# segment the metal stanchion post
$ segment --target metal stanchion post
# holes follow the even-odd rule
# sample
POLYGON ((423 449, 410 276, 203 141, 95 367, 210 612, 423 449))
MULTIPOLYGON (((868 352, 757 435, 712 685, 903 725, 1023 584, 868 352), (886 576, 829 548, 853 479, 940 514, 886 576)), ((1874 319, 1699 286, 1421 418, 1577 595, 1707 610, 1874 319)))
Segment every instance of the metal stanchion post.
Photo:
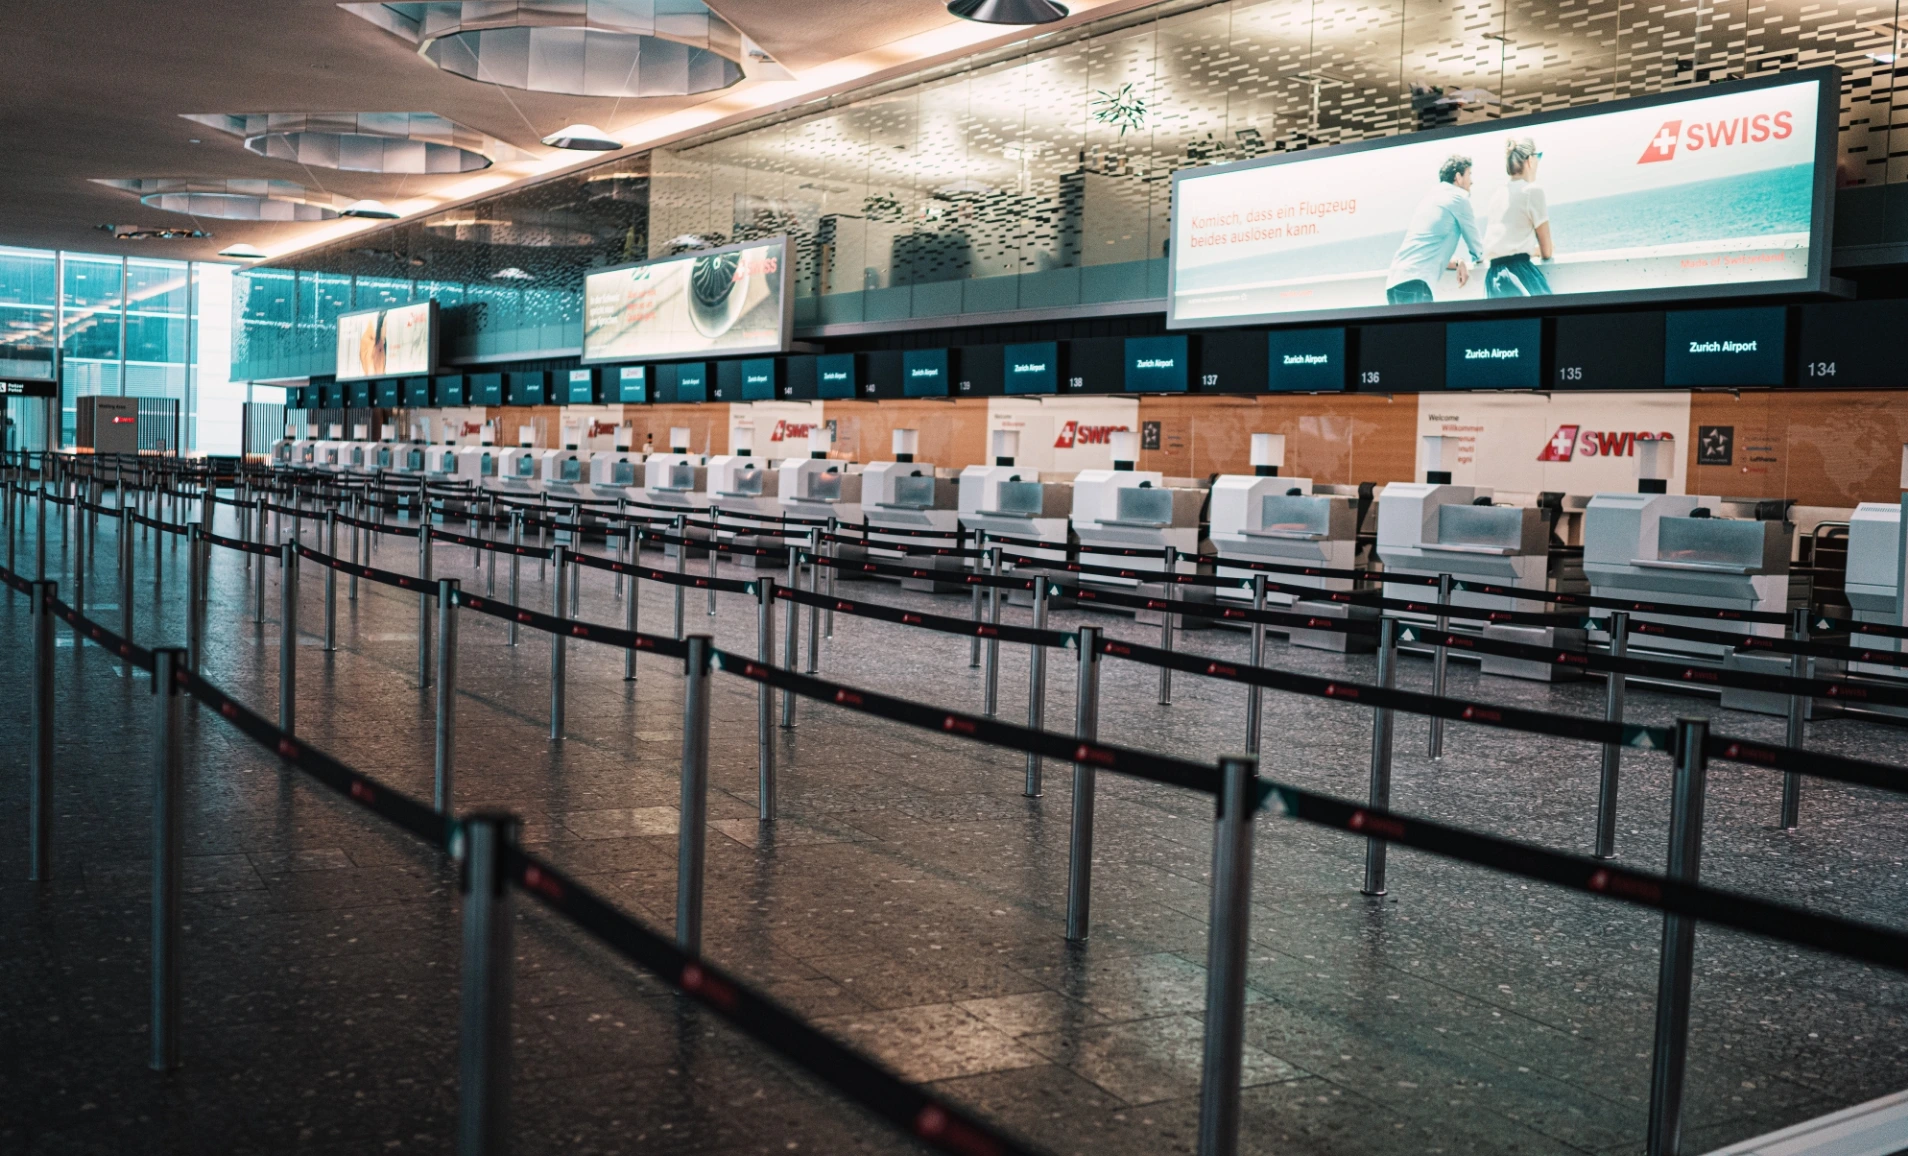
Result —
POLYGON ((711 581, 707 593, 707 614, 714 617, 717 611, 715 581, 718 574, 718 558, 719 526, 720 512, 719 507, 712 505, 709 509, 710 524, 707 557, 708 576, 711 581))
MULTIPOLYGON (((135 628, 134 605, 134 581, 135 559, 132 511, 123 505, 124 492, 120 491, 121 503, 117 514, 118 578, 121 631, 123 637, 129 642, 133 641, 135 628)), ((135 668, 129 656, 125 664, 125 675, 130 678, 135 668)))
POLYGON ((296 658, 298 627, 298 557, 295 543, 288 541, 280 545, 281 583, 280 613, 281 619, 279 665, 279 728, 288 733, 294 732, 296 688, 296 658))
MULTIPOLYGON (((1688 915, 1666 914, 1664 919, 1652 1067, 1647 1142, 1647 1156, 1679 1156, 1681 1135, 1681 1114, 1687 1053, 1696 920, 1688 915)), ((1707 719, 1680 718, 1676 724, 1667 877, 1692 885, 1699 880, 1705 790, 1707 719)))
POLYGON ((1222 785, 1215 825, 1198 1145, 1198 1156, 1237 1156, 1240 1126, 1247 953, 1251 897, 1250 890, 1258 777, 1255 760, 1227 757, 1220 762, 1222 785))
POLYGON ((678 887, 676 921, 676 944, 683 952, 700 955, 701 944, 709 748, 710 688, 709 684, 714 639, 707 635, 692 635, 687 639, 688 649, 685 668, 683 740, 680 782, 678 887))
MULTIPOLYGON (((1075 762, 1073 772, 1073 792, 1069 847, 1066 939, 1081 943, 1089 936, 1094 813, 1097 769, 1090 763, 1075 762)), ((1085 625, 1078 631, 1078 655, 1075 736, 1084 743, 1097 740, 1099 657, 1100 628, 1085 625)))
MULTIPOLYGON (((486 556, 485 564, 486 578, 485 590, 486 596, 494 596, 496 572, 496 550, 483 550, 480 552, 486 556)), ((488 499, 489 507, 485 535, 476 535, 476 526, 472 527, 474 536, 481 536, 488 538, 496 523, 496 512, 495 499, 493 495, 488 499)))
POLYGON ((76 521, 70 549, 74 581, 72 605, 80 613, 85 615, 87 599, 88 540, 83 519, 85 514, 77 493, 72 508, 72 518, 76 521))
MULTIPOLYGON (((551 701, 550 740, 557 741, 562 739, 565 717, 566 662, 567 658, 567 636, 560 630, 551 634, 551 701)), ((574 578, 565 571, 569 570, 566 548, 560 544, 553 547, 553 585, 552 614, 560 621, 563 617, 566 581, 574 578)))
MULTIPOLYGON (((509 600, 512 605, 522 605, 519 601, 519 587, 521 567, 521 557, 514 549, 510 559, 509 572, 509 600)), ((523 519, 521 510, 513 509, 511 513, 511 543, 513 547, 520 548, 522 544, 523 519)), ((506 624, 506 641, 509 646, 518 645, 519 635, 517 622, 513 619, 506 624)))
MULTIPOLYGON (((336 596, 337 592, 336 569, 328 563, 325 567, 324 582, 324 650, 328 653, 336 651, 336 596)), ((324 529, 325 551, 330 558, 335 559, 337 555, 337 526, 335 509, 324 512, 324 529)))
MULTIPOLYGON (((774 744, 773 688, 766 682, 758 684, 758 808, 760 821, 771 821, 777 818, 777 773, 774 744)), ((758 657, 764 666, 772 666, 774 661, 774 623, 775 579, 764 574, 757 577, 756 588, 758 600, 758 657)))
MULTIPOLYGON (((839 531, 839 520, 830 515, 826 528, 827 554, 831 562, 839 556, 839 543, 834 541, 839 531)), ((831 606, 823 612, 823 636, 832 640, 834 624, 834 612, 831 606)), ((836 592, 836 568, 832 565, 827 568, 827 593, 832 598, 836 592)))
MULTIPOLYGON (((1175 615, 1173 611, 1173 604, 1176 599, 1177 587, 1172 580, 1177 571, 1178 555, 1177 547, 1165 546, 1163 554, 1165 580, 1161 630, 1160 649, 1171 651, 1174 646, 1175 615)), ((1172 668, 1162 666, 1159 671, 1159 688, 1158 701, 1160 705, 1171 705, 1172 668)))
MULTIPOLYGON (((1247 690, 1246 735, 1245 750, 1254 757, 1259 753, 1262 731, 1263 688, 1253 683, 1247 690)), ((1253 667, 1262 667, 1264 663, 1266 634, 1265 623, 1255 620, 1251 625, 1250 662, 1253 667)), ((1254 574, 1252 581, 1252 606, 1256 615, 1266 610, 1268 579, 1264 574, 1254 574)))
MULTIPOLYGON (((634 570, 637 554, 633 544, 635 539, 633 528, 626 539, 626 562, 633 567, 628 577, 628 587, 625 604, 625 629, 632 633, 638 632, 640 605, 641 582, 634 570)), ((627 682, 636 680, 638 674, 637 651, 632 648, 625 651, 624 678, 627 682)))
MULTIPOLYGON (((1806 722, 1811 696, 1793 692, 1789 697, 1785 743, 1792 749, 1802 750, 1806 741, 1806 722)), ((1783 830, 1795 830, 1799 824, 1799 808, 1802 784, 1799 772, 1789 771, 1784 773, 1782 783, 1780 825, 1783 830)), ((1807 642, 1809 637, 1808 612, 1806 607, 1794 610, 1791 637, 1796 642, 1807 642)), ((1789 676, 1799 680, 1809 678, 1812 661, 1808 656, 1799 653, 1791 655, 1789 676)))
MULTIPOLYGON (((1441 698, 1445 695, 1448 661, 1448 649, 1441 645, 1434 648, 1434 658, 1432 694, 1441 698)), ((1441 759, 1443 753, 1444 719, 1437 717, 1429 719, 1428 755, 1434 759, 1441 759)), ((1438 582, 1438 602, 1441 607, 1449 605, 1454 582, 1451 574, 1440 574, 1438 582)), ((1441 633, 1449 630, 1449 617, 1440 613, 1436 620, 1436 629, 1441 633)))
POLYGON ((53 813, 54 661, 55 641, 52 602, 57 593, 56 584, 43 580, 34 582, 30 591, 32 632, 32 679, 30 717, 28 804, 29 881, 50 881, 53 813))
MULTIPOLYGON (((431 686, 432 642, 432 613, 433 551, 429 518, 422 518, 418 525, 418 549, 417 574, 422 583, 418 597, 418 684, 420 689, 431 686)), ((560 605, 556 613, 561 614, 560 605)))
POLYGON ((36 574, 41 580, 46 578, 46 555, 47 537, 46 533, 47 511, 46 480, 43 474, 40 483, 37 501, 37 512, 35 523, 36 574))
MULTIPOLYGON (((676 573, 680 579, 686 574, 688 540, 686 516, 676 514, 672 527, 676 540, 676 573)), ((673 587, 674 637, 680 641, 684 636, 685 585, 679 580, 673 587)))
MULTIPOLYGON (((1374 708, 1368 803, 1372 808, 1389 810, 1395 714, 1391 708, 1380 706, 1374 708)), ((1377 681, 1381 688, 1390 689, 1395 685, 1397 661, 1397 621, 1388 616, 1381 616, 1378 622, 1377 681)), ((1368 836, 1363 894, 1374 897, 1386 894, 1387 842, 1368 836)))
MULTIPOLYGON (((972 601, 971 616, 976 629, 970 645, 970 668, 977 668, 981 667, 982 645, 979 628, 983 620, 983 588, 977 583, 973 588, 971 597, 972 601)), ((985 531, 978 531, 977 538, 981 556, 981 564, 983 568, 988 555, 985 531)))
MULTIPOLYGON (((811 603, 808 616, 807 660, 804 673, 817 675, 819 668, 819 645, 822 634, 820 608, 811 603)), ((816 562, 820 548, 819 532, 811 529, 807 549, 809 561, 809 592, 813 595, 819 595, 822 571, 826 568, 816 562)))
MULTIPOLYGON (((799 652, 799 609, 794 599, 788 599, 784 628, 784 669, 795 671, 799 652)), ((783 539, 788 556, 786 582, 790 591, 799 589, 800 549, 793 540, 783 539)), ((786 729, 795 727, 796 697, 791 689, 783 691, 781 726, 786 729)))
POLYGON ((204 588, 207 582, 209 544, 202 540, 202 532, 198 524, 189 524, 187 533, 188 555, 187 603, 186 607, 187 667, 196 673, 200 671, 202 662, 204 588))
POLYGON ((508 860, 517 838, 518 821, 510 815, 483 813, 468 816, 462 825, 463 943, 460 1000, 458 1156, 503 1156, 509 1148, 509 1120, 513 939, 508 860))
POLYGON ((181 928, 183 787, 182 760, 182 705, 176 674, 183 661, 182 652, 172 649, 154 650, 153 692, 158 696, 153 785, 152 826, 150 1068, 163 1072, 178 1066, 180 995, 178 961, 181 928))
POLYGON ((456 681, 457 613, 460 584, 457 579, 439 579, 437 583, 438 618, 435 693, 434 807, 438 813, 448 816, 453 813, 454 710, 456 681))
MULTIPOLYGON (((569 617, 580 618, 580 592, 583 570, 572 562, 572 572, 568 580, 569 598, 569 617)), ((573 506, 572 521, 574 528, 571 535, 570 555, 573 556, 583 551, 583 513, 580 505, 573 506)), ((559 617, 563 613, 559 609, 559 617)))
MULTIPOLYGON (((1620 743, 1606 743, 1602 749, 1594 856, 1600 859, 1615 858, 1614 844, 1616 828, 1622 748, 1620 743)), ((1606 721, 1621 724, 1624 716, 1626 683, 1624 674, 1613 670, 1606 672, 1606 721)), ((1620 660, 1627 654, 1628 611, 1612 611, 1609 627, 1609 655, 1620 660)))
MULTIPOLYGON (((254 559, 252 553, 248 551, 243 553, 254 574, 254 625, 262 625, 264 621, 265 579, 266 566, 261 555, 254 559)), ((266 540, 267 498, 261 496, 256 499, 255 516, 255 542, 262 546, 266 540)))
MULTIPOLYGON (((1029 647, 1029 682, 1028 727, 1036 731, 1042 729, 1044 723, 1046 656, 1046 647, 1037 643, 1029 647)), ((1039 797, 1043 792, 1043 757, 1036 752, 1028 752, 1026 762, 1026 779, 1023 793, 1027 797, 1039 797)), ((1033 596, 1033 627, 1038 630, 1047 629, 1049 588, 1046 579, 1037 577, 1034 581, 1033 596)))
MULTIPOLYGON (((351 551, 350 562, 355 566, 361 562, 360 543, 365 531, 355 524, 350 527, 350 547, 351 551)), ((358 579, 355 572, 348 577, 347 594, 348 600, 355 602, 358 595, 358 579)), ((356 521, 363 520, 363 506, 360 498, 354 496, 351 501, 351 517, 356 521)))
MULTIPOLYGON (((993 717, 997 714, 998 702, 998 684, 1000 649, 997 632, 985 640, 985 666, 983 700, 983 712, 986 717, 993 717)), ((999 586, 989 586, 988 591, 991 625, 997 628, 1001 621, 1001 594, 999 586)), ((989 548, 987 559, 988 572, 991 577, 998 578, 1002 569, 1001 547, 997 545, 989 548)))

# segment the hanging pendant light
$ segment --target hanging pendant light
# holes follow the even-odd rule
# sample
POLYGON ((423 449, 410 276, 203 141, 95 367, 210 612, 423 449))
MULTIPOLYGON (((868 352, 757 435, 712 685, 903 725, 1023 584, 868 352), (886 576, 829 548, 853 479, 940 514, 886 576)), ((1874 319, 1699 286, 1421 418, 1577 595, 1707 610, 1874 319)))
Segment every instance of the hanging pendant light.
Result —
POLYGON ((584 151, 614 151, 622 149, 624 145, 596 127, 585 124, 571 124, 543 138, 541 143, 554 148, 584 151))
POLYGON ((1008 25, 1029 25, 1049 23, 1065 19, 1070 13, 1066 6, 1053 0, 952 0, 946 6, 949 13, 959 18, 975 22, 1008 25))

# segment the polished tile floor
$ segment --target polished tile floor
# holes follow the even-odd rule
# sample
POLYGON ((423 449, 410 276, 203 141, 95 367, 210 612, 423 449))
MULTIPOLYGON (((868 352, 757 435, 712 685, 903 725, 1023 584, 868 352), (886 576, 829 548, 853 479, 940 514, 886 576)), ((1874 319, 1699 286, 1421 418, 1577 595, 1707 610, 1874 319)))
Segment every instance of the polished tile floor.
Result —
MULTIPOLYGON (((56 879, 25 884, 26 603, 2 595, 0 810, 13 825, 0 854, 0 1153, 445 1152, 453 1147, 458 923, 454 876, 438 854, 294 776, 213 717, 189 722, 183 1068, 163 1077, 145 1069, 151 700, 146 684, 59 632, 56 879)), ((1069 768, 1048 766, 1044 798, 1022 797, 1022 757, 807 704, 782 740, 782 820, 756 823, 754 688, 717 676, 706 914, 708 952, 819 1025, 1057 1153, 1190 1153, 1197 1121, 1211 804, 1174 790, 1101 776, 1092 939, 1075 947, 1063 940, 1069 768)), ((1257 829, 1243 1147, 1250 1153, 1628 1153, 1642 1150, 1660 921, 1643 912, 1395 849, 1387 898, 1362 898, 1358 842, 1267 816, 1257 829)), ((514 1150, 577 1153, 900 1152, 911 1145, 539 910, 518 905, 514 1150)), ((524 817, 527 842, 658 929, 673 923, 681 689, 676 663, 648 657, 628 684, 619 652, 572 645, 566 737, 547 741, 549 647, 539 635, 507 647, 501 622, 467 615, 461 629, 459 808, 506 807, 524 817)), ((1697 1153, 1908 1085, 1908 981, 1822 955, 1705 928, 1699 936, 1685 1152, 1697 1153)), ((1721 763, 1710 774, 1705 880, 1890 925, 1908 924, 1908 802, 1811 781, 1797 833, 1774 830, 1780 782, 1767 772, 1721 763)), ((369 583, 340 604, 340 651, 322 652, 322 578, 307 565, 301 585, 299 721, 307 739, 395 787, 429 798, 432 702, 416 689, 415 599, 369 583)), ((1425 722, 1400 722, 1394 801, 1401 808, 1574 852, 1589 849, 1599 752, 1582 744, 1454 726, 1442 761, 1424 758, 1425 722)), ((1158 706, 1156 671, 1106 660, 1102 737, 1204 760, 1242 745, 1243 691, 1177 675, 1172 706, 1158 706)), ((972 709, 982 700, 966 641, 843 616, 821 649, 823 677, 972 709)), ((1364 790, 1371 718, 1353 705, 1269 696, 1265 774, 1348 796, 1364 790)), ((277 701, 277 566, 269 563, 265 624, 254 626, 243 558, 217 553, 206 674, 268 714, 277 701)), ((1618 843, 1623 861, 1660 870, 1665 854, 1667 759, 1628 756, 1618 843)), ((184 553, 170 546, 161 579, 143 542, 133 617, 142 643, 181 644, 184 553)), ((1450 693, 1595 714, 1600 683, 1551 687, 1487 677, 1455 665, 1450 693)), ((1780 739, 1781 720, 1721 711, 1710 701, 1632 691, 1633 718, 1705 714, 1726 732, 1780 739)), ((1908 731, 1828 721, 1811 727, 1812 746, 1908 763, 1908 731)), ((687 620, 728 647, 753 650, 753 606, 726 594, 714 619, 691 593, 687 620)), ((1373 662, 1273 643, 1272 664, 1369 679, 1373 662)), ((962 614, 966 603, 865 582, 842 593, 962 614)), ((1071 727, 1072 658, 1050 663, 1048 721, 1071 727)), ((1024 717, 1026 655, 1003 648, 1002 711, 1024 717)), ((622 622, 608 575, 586 575, 583 616, 622 622)), ((1242 658, 1243 634, 1190 630, 1183 649, 1242 658)), ((1059 614, 1143 642, 1158 630, 1106 615, 1059 614)), ((643 590, 644 627, 668 630, 671 592, 643 590)), ((464 551, 439 548, 439 572, 485 582, 464 551)), ((375 564, 409 570, 415 549, 391 539, 375 564)), ((523 602, 545 607, 550 593, 527 564, 523 602)), ((1428 662, 1405 659, 1403 685, 1427 685, 1428 662)), ((116 626, 116 590, 93 607, 116 626)), ((55 532, 48 565, 68 563, 55 532)))

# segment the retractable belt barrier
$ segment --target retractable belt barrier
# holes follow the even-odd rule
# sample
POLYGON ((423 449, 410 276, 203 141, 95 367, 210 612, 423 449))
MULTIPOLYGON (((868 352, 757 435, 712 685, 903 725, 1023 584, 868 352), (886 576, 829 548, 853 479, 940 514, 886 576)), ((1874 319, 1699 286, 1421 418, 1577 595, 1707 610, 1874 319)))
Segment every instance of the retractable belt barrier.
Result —
POLYGON ((1070 633, 931 614, 883 604, 854 601, 779 585, 774 592, 778 599, 852 615, 916 626, 943 633, 1025 644, 1061 648, 1072 648, 1078 637, 1070 633))
POLYGON ((942 583, 1005 589, 1031 590, 1040 582, 1038 578, 988 574, 974 571, 913 567, 892 563, 848 561, 802 551, 801 556, 806 563, 846 572, 870 573, 901 578, 930 579, 942 583))
MULTIPOLYGON (((298 556, 350 576, 364 579, 385 585, 435 596, 437 589, 437 581, 379 569, 337 558, 300 544, 296 548, 298 556)), ((276 554, 276 551, 268 548, 263 553, 276 554)))
POLYGON ((876 535, 907 537, 924 537, 961 540, 966 537, 966 532, 962 530, 947 531, 931 529, 892 528, 865 523, 844 525, 839 528, 848 532, 868 537, 876 535))
POLYGON ((202 541, 225 548, 267 557, 278 557, 279 550, 278 546, 253 542, 242 539, 232 538, 208 532, 201 532, 200 537, 202 541))
POLYGON ((653 652, 678 657, 687 657, 687 643, 678 640, 556 616, 469 593, 454 591, 451 596, 451 604, 490 616, 519 623, 547 633, 594 642, 622 649, 653 652))
POLYGON ((1902 639, 1908 639, 1908 627, 1877 623, 1861 622, 1849 619, 1838 619, 1825 616, 1815 616, 1812 620, 1812 629, 1819 631, 1845 630, 1853 634, 1861 634, 1902 639))
POLYGON ((160 519, 135 513, 131 515, 134 522, 162 532, 184 535, 190 534, 192 526, 168 522, 160 519))
POLYGON ((686 587, 752 595, 756 593, 756 584, 742 580, 718 578, 653 568, 637 563, 627 563, 579 552, 565 554, 568 560, 580 565, 612 573, 632 576, 645 580, 686 587))
POLYGON ((66 622, 76 635, 97 643, 104 649, 149 673, 154 670, 154 660, 152 652, 109 630, 81 614, 76 609, 55 597, 50 597, 47 604, 55 615, 66 622))
POLYGON ((1780 612, 1692 606, 1503 586, 1459 578, 1454 581, 1455 588, 1462 591, 1553 603, 1562 606, 1578 606, 1638 613, 1658 613, 1688 618, 1724 620, 1766 624, 1787 625, 1791 617, 1780 612))
MULTIPOLYGON (((1758 651, 1819 657, 1877 665, 1908 666, 1908 652, 1860 649, 1833 643, 1758 635, 1746 635, 1632 619, 1628 624, 1628 634, 1660 637, 1717 644, 1743 651, 1758 651)), ((1604 620, 1586 619, 1586 624, 1602 630, 1608 628, 1604 620)))
POLYGON ((420 526, 406 526, 392 525, 384 522, 361 519, 338 513, 336 520, 341 524, 400 537, 418 537, 421 531, 420 526))
POLYGON ((1163 611, 1173 615, 1232 621, 1252 622, 1284 627, 1328 631, 1364 637, 1375 637, 1379 630, 1376 622, 1318 616, 1287 610, 1256 610, 1250 607, 1185 601, 1055 583, 1054 592, 1085 602, 1134 609, 1163 611))
POLYGON ((857 535, 825 532, 819 535, 820 540, 833 543, 894 552, 909 556, 939 556, 969 558, 987 558, 988 551, 963 547, 913 545, 902 542, 874 542, 857 535))
POLYGON ((1441 631, 1414 623, 1400 623, 1398 642, 1444 647, 1456 651, 1494 655, 1696 685, 1702 684, 1782 694, 1908 707, 1908 685, 1891 686, 1729 669, 1698 663, 1685 664, 1633 655, 1615 656, 1596 652, 1562 649, 1441 631))
POLYGON ((547 559, 553 556, 554 548, 507 543, 435 528, 429 532, 432 539, 466 547, 516 556, 540 559, 547 559))

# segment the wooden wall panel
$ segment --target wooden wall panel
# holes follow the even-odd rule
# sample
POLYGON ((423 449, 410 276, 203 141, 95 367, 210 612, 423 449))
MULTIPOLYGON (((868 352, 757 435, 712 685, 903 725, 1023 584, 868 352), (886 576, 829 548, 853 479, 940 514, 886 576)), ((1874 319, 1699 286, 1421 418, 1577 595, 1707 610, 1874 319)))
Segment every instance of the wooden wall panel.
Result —
POLYGON ((688 427, 691 431, 691 449, 697 453, 720 454, 728 452, 730 406, 726 404, 672 403, 625 407, 626 418, 634 418, 634 444, 639 450, 646 440, 653 440, 656 451, 668 452, 670 430, 674 427, 688 427))
POLYGON ((870 401, 831 400, 824 403, 824 420, 836 422, 836 452, 865 463, 891 459, 893 428, 913 428, 919 430, 918 460, 956 469, 984 461, 988 418, 987 400, 980 397, 945 400, 917 399, 870 401))
POLYGON ((1416 396, 1312 395, 1270 395, 1257 397, 1141 397, 1139 421, 1161 423, 1160 451, 1142 451, 1139 468, 1158 470, 1170 476, 1203 479, 1212 473, 1249 473, 1250 434, 1273 433, 1286 435, 1286 473, 1327 484, 1410 481, 1415 468, 1416 396))
POLYGON ((1690 492, 1728 497, 1791 498, 1804 505, 1851 507, 1863 501, 1898 502, 1902 447, 1908 440, 1908 394, 1876 391, 1784 391, 1745 393, 1700 392, 1693 395, 1688 446, 1690 492), (1699 465, 1704 427, 1719 427, 1730 432, 1731 452, 1729 465, 1699 465))

